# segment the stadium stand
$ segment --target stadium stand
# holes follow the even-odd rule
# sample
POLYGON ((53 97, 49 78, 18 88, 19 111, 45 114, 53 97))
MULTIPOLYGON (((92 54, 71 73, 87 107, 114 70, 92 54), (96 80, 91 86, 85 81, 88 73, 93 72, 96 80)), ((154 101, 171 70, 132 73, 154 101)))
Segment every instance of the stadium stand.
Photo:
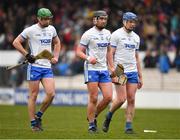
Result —
MULTIPOLYGON (((85 30, 92 26, 92 14, 94 10, 100 9, 107 10, 109 17, 107 28, 112 31, 113 31, 120 27, 122 23, 121 21, 123 12, 130 11, 135 12, 139 17, 139 23, 136 31, 141 37, 140 51, 143 52, 149 51, 156 60, 154 66, 155 68, 150 69, 148 68, 143 69, 144 77, 144 89, 180 89, 176 85, 180 83, 177 77, 179 76, 179 64, 178 57, 180 53, 180 10, 178 7, 180 4, 179 0, 140 0, 98 0, 94 1, 90 0, 83 1, 83 0, 76 1, 72 0, 30 0, 26 1, 22 0, 15 0, 11 1, 7 0, 3 0, 0 4, 0 52, 5 53, 13 52, 12 41, 24 28, 29 26, 36 21, 36 10, 41 7, 46 7, 52 10, 54 17, 52 23, 56 28, 61 39, 62 43, 62 50, 60 56, 59 63, 54 68, 55 75, 56 75, 59 87, 69 81, 73 81, 72 85, 74 88, 78 87, 83 88, 82 83, 78 81, 82 81, 83 63, 80 59, 75 56, 75 51, 80 37, 85 30), (170 64, 171 70, 166 74, 161 74, 158 69, 159 65, 158 59, 162 54, 162 50, 166 50, 168 54, 174 53, 172 58, 170 55, 170 64), (78 68, 74 67, 78 65, 78 68), (155 76, 156 80, 153 80, 155 76)), ((6 72, 4 69, 5 65, 0 65, 0 87, 7 87, 12 86, 11 82, 13 79, 12 75, 17 76, 15 72, 6 72)), ((20 86, 23 81, 19 81, 15 86, 20 86)), ((21 85, 24 86, 25 82, 21 85)), ((0 59, 2 59, 1 55, 0 59)))

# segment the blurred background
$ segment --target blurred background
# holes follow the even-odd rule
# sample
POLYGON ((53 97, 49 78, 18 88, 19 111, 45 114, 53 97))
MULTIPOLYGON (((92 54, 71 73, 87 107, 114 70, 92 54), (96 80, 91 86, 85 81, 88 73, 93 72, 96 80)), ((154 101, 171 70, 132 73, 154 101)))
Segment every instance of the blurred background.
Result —
MULTIPOLYGON (((87 96, 86 85, 84 85, 83 68, 83 61, 76 57, 75 51, 81 36, 86 30, 92 27, 92 15, 94 10, 106 10, 109 16, 107 28, 112 32, 122 26, 122 16, 124 12, 131 11, 137 14, 139 18, 138 25, 135 32, 140 35, 141 40, 140 49, 140 55, 143 71, 144 87, 139 91, 145 94, 138 94, 137 98, 141 101, 137 102, 137 106, 142 107, 155 107, 180 108, 180 56, 180 10, 178 7, 180 4, 180 0, 98 0, 30 0, 26 1, 22 0, 1 0, 0 7, 0 88, 0 104, 12 103, 13 104, 26 104, 28 91, 26 79, 26 66, 10 71, 5 70, 6 66, 14 65, 23 60, 22 56, 12 46, 12 42, 23 30, 25 28, 37 22, 36 15, 37 10, 42 7, 46 7, 50 9, 54 16, 52 23, 55 27, 60 38, 62 47, 59 60, 59 63, 53 66, 56 81, 57 95, 54 101, 54 104, 66 104, 70 105, 77 104, 87 104, 87 96), (155 98, 158 104, 152 106, 146 103, 152 98, 156 103, 155 98), (167 106, 162 103, 167 100, 168 102, 171 101, 167 106)), ((39 96, 43 95, 43 89, 39 96)), ((25 43, 24 47, 28 48, 25 43)), ((42 100, 39 97, 39 102, 42 100)))

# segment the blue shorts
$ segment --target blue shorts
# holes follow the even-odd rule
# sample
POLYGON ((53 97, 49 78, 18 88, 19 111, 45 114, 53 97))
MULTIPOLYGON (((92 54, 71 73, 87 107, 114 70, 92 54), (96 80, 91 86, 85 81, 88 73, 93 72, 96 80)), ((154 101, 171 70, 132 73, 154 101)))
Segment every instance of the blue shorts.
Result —
POLYGON ((28 64, 27 73, 27 80, 33 81, 40 80, 43 78, 53 78, 53 73, 51 68, 45 68, 37 67, 29 65, 28 64))
POLYGON ((85 77, 85 83, 92 82, 97 82, 104 83, 111 82, 111 77, 110 79, 109 71, 107 70, 100 71, 88 70, 90 71, 85 71, 85 75, 84 73, 85 77))
POLYGON ((139 82, 138 73, 136 72, 128 72, 126 73, 125 73, 127 77, 127 82, 130 83, 138 83, 139 82))

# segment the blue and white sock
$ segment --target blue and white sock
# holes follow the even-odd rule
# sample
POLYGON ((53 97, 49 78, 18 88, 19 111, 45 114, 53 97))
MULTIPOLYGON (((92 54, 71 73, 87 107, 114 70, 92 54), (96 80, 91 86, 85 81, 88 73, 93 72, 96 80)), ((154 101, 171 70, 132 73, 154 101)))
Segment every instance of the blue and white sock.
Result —
POLYGON ((112 112, 108 112, 106 116, 107 118, 111 120, 111 119, 113 115, 113 113, 112 112))
POLYGON ((93 128, 91 127, 96 127, 94 122, 90 122, 89 125, 89 129, 93 128))
POLYGON ((125 130, 126 129, 127 130, 128 129, 132 129, 132 122, 126 122, 125 130))
POLYGON ((31 120, 30 124, 31 122, 31 127, 38 125, 37 124, 36 120, 35 119, 31 120))
POLYGON ((36 114, 37 117, 40 118, 42 117, 43 113, 44 112, 38 111, 36 114))

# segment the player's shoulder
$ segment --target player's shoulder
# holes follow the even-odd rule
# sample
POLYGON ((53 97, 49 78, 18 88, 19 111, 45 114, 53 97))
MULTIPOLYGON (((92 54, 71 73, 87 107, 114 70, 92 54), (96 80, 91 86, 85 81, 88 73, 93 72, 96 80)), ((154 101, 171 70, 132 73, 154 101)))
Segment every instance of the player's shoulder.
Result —
POLYGON ((25 30, 31 30, 35 28, 35 24, 32 25, 28 26, 27 26, 23 29, 25 30))
POLYGON ((139 40, 140 40, 140 36, 136 33, 133 31, 132 32, 133 37, 139 40))
POLYGON ((94 29, 92 28, 91 28, 87 30, 83 33, 83 36, 87 36, 93 34, 94 33, 94 29))
POLYGON ((118 29, 113 32, 112 31, 112 36, 119 36, 117 35, 122 33, 122 28, 120 28, 118 29))
POLYGON ((49 25, 48 28, 52 29, 56 29, 55 28, 53 25, 49 25))
POLYGON ((104 28, 103 31, 105 34, 111 34, 111 32, 107 29, 104 28))
POLYGON ((91 34, 95 32, 95 31, 94 27, 91 28, 85 31, 86 34, 91 34))
POLYGON ((36 29, 36 24, 33 24, 33 25, 25 27, 23 31, 23 34, 30 34, 36 30, 37 28, 36 29))

